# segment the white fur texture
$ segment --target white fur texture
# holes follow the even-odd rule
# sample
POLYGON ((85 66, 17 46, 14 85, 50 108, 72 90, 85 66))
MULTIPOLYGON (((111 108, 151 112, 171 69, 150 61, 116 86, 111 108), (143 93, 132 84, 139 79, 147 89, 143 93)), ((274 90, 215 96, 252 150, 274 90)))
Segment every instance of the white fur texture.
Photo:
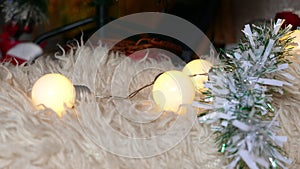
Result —
MULTIPOLYGON (((146 137, 155 134, 164 134, 176 120, 187 126, 189 117, 178 119, 175 113, 166 113, 156 120, 146 125, 136 125, 122 115, 122 110, 129 116, 134 116, 139 120, 152 119, 154 110, 149 104, 151 88, 146 88, 131 99, 132 107, 126 107, 127 103, 121 100, 103 97, 112 95, 125 97, 129 93, 151 82, 159 72, 176 68, 168 59, 144 61, 138 62, 117 54, 106 55, 107 48, 97 46, 94 50, 81 45, 78 49, 69 52, 46 57, 40 57, 32 65, 14 67, 10 65, 0 65, 0 74, 0 168, 29 168, 38 169, 57 168, 80 169, 96 168, 115 169, 166 168, 186 168, 217 169, 226 167, 226 161, 222 155, 218 153, 214 141, 213 135, 208 126, 196 122, 183 140, 167 151, 145 158, 133 158, 123 157, 105 150, 105 147, 109 147, 113 150, 125 154, 133 154, 140 150, 140 156, 160 148, 159 146, 172 142, 173 136, 181 132, 177 130, 169 132, 169 136, 150 146, 141 146, 140 142, 126 144, 119 136, 107 131, 107 126, 127 137, 146 137), (31 103, 30 93, 34 82, 45 73, 60 73, 70 78, 75 84, 88 86, 97 98, 91 97, 90 101, 77 102, 74 108, 69 110, 63 118, 59 118, 51 110, 37 111, 31 103), (149 110, 139 114, 146 106, 149 110), (104 147, 97 143, 107 143, 104 147), (136 75, 137 70, 143 70, 136 75)), ((300 145, 300 115, 299 111, 300 95, 300 74, 299 61, 295 62, 289 70, 296 78, 293 87, 286 88, 284 96, 276 96, 275 101, 276 105, 282 112, 279 117, 282 127, 282 134, 289 137, 288 143, 285 145, 285 149, 293 161, 291 168, 300 168, 300 157, 299 153, 300 145)))

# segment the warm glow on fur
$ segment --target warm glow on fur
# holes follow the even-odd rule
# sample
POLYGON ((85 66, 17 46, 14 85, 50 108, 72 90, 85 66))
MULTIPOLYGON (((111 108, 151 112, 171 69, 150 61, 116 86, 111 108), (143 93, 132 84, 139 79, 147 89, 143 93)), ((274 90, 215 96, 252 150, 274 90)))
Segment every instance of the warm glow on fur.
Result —
POLYGON ((64 76, 60 74, 46 74, 37 80, 34 85, 32 89, 32 100, 35 106, 39 109, 43 109, 44 107, 45 106, 50 108, 56 112, 60 118, 63 114, 65 110, 65 106, 69 107, 70 108, 74 105, 76 92, 74 87, 72 83, 69 79, 64 76))

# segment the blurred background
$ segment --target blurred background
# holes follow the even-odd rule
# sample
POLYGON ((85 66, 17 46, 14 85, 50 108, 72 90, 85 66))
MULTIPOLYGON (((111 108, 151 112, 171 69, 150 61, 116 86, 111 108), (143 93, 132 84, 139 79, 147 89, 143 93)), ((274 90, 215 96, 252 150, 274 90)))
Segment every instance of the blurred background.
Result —
POLYGON ((300 9, 300 1, 292 0, 253 0, 249 1, 233 0, 70 0, 66 1, 58 0, 1 0, 1 8, 0 33, 2 34, 1 45, 6 44, 8 35, 10 41, 31 41, 42 46, 45 52, 49 52, 57 50, 57 44, 64 44, 68 41, 74 39, 79 39, 82 34, 86 40, 97 30, 106 23, 118 18, 132 13, 153 11, 158 12, 164 12, 176 15, 189 21, 201 29, 213 43, 216 48, 225 48, 238 42, 241 35, 241 30, 246 23, 256 23, 270 20, 275 18, 278 13, 286 11, 291 12, 297 17, 300 9), (2 35, 7 32, 9 32, 7 36, 2 35), (21 8, 21 5, 26 6, 21 8))

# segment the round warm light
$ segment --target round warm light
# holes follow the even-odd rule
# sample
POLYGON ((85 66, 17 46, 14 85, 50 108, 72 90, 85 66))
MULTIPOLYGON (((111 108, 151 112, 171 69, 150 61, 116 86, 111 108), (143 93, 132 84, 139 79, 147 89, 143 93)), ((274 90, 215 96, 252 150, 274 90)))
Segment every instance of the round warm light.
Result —
POLYGON ((31 95, 32 97, 33 104, 38 108, 36 109, 42 109, 45 107, 43 106, 50 108, 56 112, 59 117, 61 117, 65 111, 65 106, 70 108, 74 106, 75 100, 76 92, 74 87, 72 83, 69 79, 64 76, 60 74, 46 74, 37 80, 33 86, 31 95))
POLYGON ((166 111, 169 111, 178 112, 180 104, 191 104, 194 99, 195 95, 195 91, 191 79, 186 75, 180 71, 174 71, 176 70, 172 71, 168 71, 162 74, 158 77, 154 83, 152 91, 153 98, 156 104, 162 109, 166 111))
POLYGON ((201 91, 199 90, 204 89, 204 84, 207 80, 208 82, 208 76, 203 74, 207 74, 212 66, 213 65, 209 62, 205 60, 201 59, 197 59, 190 62, 183 68, 182 72, 189 76, 190 76, 191 79, 194 85, 196 91, 201 91))

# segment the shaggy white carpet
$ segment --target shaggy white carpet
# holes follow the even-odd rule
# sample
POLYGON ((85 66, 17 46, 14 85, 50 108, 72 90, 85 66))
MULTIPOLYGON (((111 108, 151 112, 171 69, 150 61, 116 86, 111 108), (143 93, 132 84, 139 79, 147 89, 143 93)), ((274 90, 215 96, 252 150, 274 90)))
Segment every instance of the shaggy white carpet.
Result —
MULTIPOLYGON (((54 56, 40 57, 33 64, 17 67, 6 64, 0 65, 0 168, 28 168, 39 169, 56 168, 81 169, 96 168, 115 169, 168 168, 172 169, 179 168, 190 168, 213 169, 226 168, 226 159, 217 151, 212 133, 207 125, 198 123, 196 116, 197 110, 186 107, 189 112, 180 116, 170 112, 161 114, 156 110, 151 101, 151 87, 144 89, 131 99, 112 98, 107 96, 116 96, 125 97, 130 93, 151 82, 161 72, 178 68, 173 65, 171 61, 163 57, 158 61, 154 59, 146 59, 138 61, 133 61, 127 57, 114 54, 106 55, 107 49, 103 47, 97 47, 93 49, 81 45, 78 49, 65 53, 58 54, 54 56), (36 110, 31 102, 30 94, 32 86, 37 79, 47 73, 60 73, 70 78, 75 85, 85 85, 92 91, 87 100, 78 101, 72 109, 67 110, 67 114, 60 118, 50 110, 36 110)), ((295 59, 289 70, 296 78, 293 87, 285 87, 284 95, 276 97, 274 101, 278 110, 283 111, 279 116, 279 120, 282 127, 282 134, 288 136, 288 141, 284 148, 293 162, 290 168, 300 168, 300 122, 299 104, 300 100, 300 64, 295 59)))

